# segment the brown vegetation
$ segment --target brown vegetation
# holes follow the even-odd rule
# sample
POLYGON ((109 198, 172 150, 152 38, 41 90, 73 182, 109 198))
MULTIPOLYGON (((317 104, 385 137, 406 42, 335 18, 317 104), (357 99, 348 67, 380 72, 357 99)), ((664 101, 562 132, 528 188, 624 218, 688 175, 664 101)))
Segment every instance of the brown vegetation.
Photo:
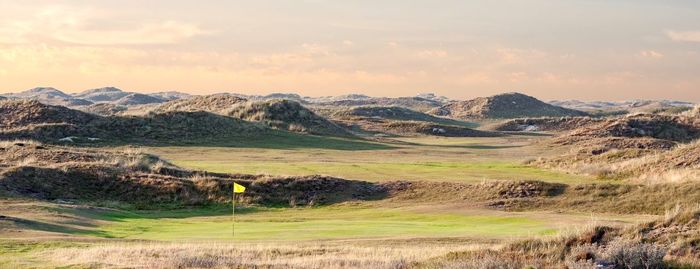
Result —
POLYGON ((246 99, 231 95, 223 94, 216 94, 218 95, 197 96, 185 99, 174 100, 161 105, 155 108, 153 112, 187 111, 193 112, 194 111, 201 111, 210 112, 223 115, 235 105, 237 104, 246 102, 246 99))
POLYGON ((494 130, 501 131, 548 131, 557 132, 568 131, 582 127, 594 123, 599 122, 603 119, 599 119, 588 117, 561 117, 557 118, 549 117, 543 118, 535 118, 513 119, 499 124, 493 127, 494 130))
POLYGON ((572 149, 568 153, 531 162, 531 164, 550 168, 561 169, 595 175, 602 178, 628 179, 638 182, 642 181, 656 183, 674 181, 678 178, 678 170, 684 170, 682 174, 686 180, 697 179, 697 174, 692 171, 687 171, 683 169, 697 169, 698 162, 697 142, 689 142, 700 138, 700 120, 694 117, 645 114, 640 114, 618 118, 601 120, 597 122, 585 125, 572 131, 559 136, 547 142, 551 146, 568 146, 572 149))
POLYGON ((518 93, 508 93, 487 97, 482 97, 471 100, 455 102, 444 105, 431 111, 430 113, 439 116, 445 116, 460 119, 487 118, 509 118, 532 117, 551 117, 574 116, 586 116, 585 112, 569 109, 548 104, 529 96, 518 93))
POLYGON ((226 113, 226 115, 248 121, 261 122, 271 127, 296 132, 324 135, 343 136, 348 136, 351 134, 346 130, 322 117, 317 115, 297 102, 288 100, 276 99, 271 100, 247 102, 231 107, 226 113))
POLYGON ((652 222, 629 228, 593 227, 581 232, 575 232, 562 235, 554 239, 534 239, 515 242, 497 250, 475 250, 451 253, 443 257, 416 264, 417 268, 633 268, 694 268, 699 265, 700 251, 696 244, 700 237, 700 212, 695 208, 687 208, 682 211, 679 207, 668 213, 665 219, 652 222))
POLYGON ((270 130, 264 126, 229 117, 221 116, 206 112, 175 112, 153 113, 141 116, 117 116, 105 117, 63 107, 42 104, 37 101, 0 101, 0 139, 33 139, 49 143, 74 142, 108 143, 113 144, 128 142, 133 143, 174 143, 178 142, 201 143, 201 141, 231 139, 263 134, 270 130))

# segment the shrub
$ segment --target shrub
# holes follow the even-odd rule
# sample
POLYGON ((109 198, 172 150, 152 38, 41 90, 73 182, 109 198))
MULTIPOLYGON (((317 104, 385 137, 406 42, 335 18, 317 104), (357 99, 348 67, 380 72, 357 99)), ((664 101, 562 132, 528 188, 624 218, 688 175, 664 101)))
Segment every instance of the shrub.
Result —
POLYGON ((663 258, 666 254, 666 250, 664 247, 654 244, 637 243, 632 241, 617 240, 610 243, 602 253, 603 258, 615 266, 614 268, 627 269, 657 269, 666 268, 663 258))

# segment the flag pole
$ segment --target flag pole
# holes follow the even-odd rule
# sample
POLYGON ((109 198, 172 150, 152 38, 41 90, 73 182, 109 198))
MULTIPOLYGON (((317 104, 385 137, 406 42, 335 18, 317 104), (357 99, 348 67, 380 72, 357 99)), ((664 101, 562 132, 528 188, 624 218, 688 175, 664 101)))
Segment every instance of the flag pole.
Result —
POLYGON ((232 240, 236 239, 235 238, 235 193, 242 193, 245 191, 245 187, 237 184, 233 181, 232 192, 232 240))
POLYGON ((231 208, 232 206, 231 213, 231 240, 233 240, 235 238, 236 234, 236 193, 235 190, 232 194, 231 192, 231 208))

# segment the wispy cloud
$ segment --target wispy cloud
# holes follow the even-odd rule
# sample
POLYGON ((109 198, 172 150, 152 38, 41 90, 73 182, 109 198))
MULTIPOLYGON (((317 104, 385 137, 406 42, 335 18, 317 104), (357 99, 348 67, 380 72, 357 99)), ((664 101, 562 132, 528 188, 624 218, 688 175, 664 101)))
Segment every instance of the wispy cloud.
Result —
POLYGON ((666 31, 666 35, 672 40, 678 42, 696 42, 700 43, 700 31, 678 31, 668 30, 670 31, 666 31))
POLYGON ((11 44, 24 44, 38 42, 58 42, 83 45, 135 45, 158 44, 174 44, 201 35, 212 33, 194 24, 171 20, 138 22, 128 25, 123 25, 119 28, 109 27, 100 27, 97 21, 109 18, 110 14, 104 10, 84 9, 59 6, 50 6, 39 10, 28 18, 0 20, 0 43, 11 44))
POLYGON ((664 57, 665 56, 661 53, 653 50, 644 50, 640 52, 639 55, 646 58, 659 59, 664 57))

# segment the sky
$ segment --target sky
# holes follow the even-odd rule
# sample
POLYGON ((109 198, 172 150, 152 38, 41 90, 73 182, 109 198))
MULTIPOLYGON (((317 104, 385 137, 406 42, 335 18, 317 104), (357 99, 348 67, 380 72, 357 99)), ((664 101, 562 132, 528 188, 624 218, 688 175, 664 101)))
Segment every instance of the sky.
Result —
POLYGON ((176 90, 196 94, 231 92, 247 94, 265 94, 275 92, 292 92, 307 96, 322 96, 359 93, 375 96, 408 96, 428 92, 460 99, 517 91, 545 99, 615 100, 632 99, 668 99, 700 101, 700 0, 489 0, 480 1, 426 0, 313 0, 199 1, 169 0, 129 1, 66 1, 0 0, 0 93, 20 91, 39 86, 51 86, 67 92, 77 92, 97 87, 114 86, 130 91, 145 92, 176 90))

